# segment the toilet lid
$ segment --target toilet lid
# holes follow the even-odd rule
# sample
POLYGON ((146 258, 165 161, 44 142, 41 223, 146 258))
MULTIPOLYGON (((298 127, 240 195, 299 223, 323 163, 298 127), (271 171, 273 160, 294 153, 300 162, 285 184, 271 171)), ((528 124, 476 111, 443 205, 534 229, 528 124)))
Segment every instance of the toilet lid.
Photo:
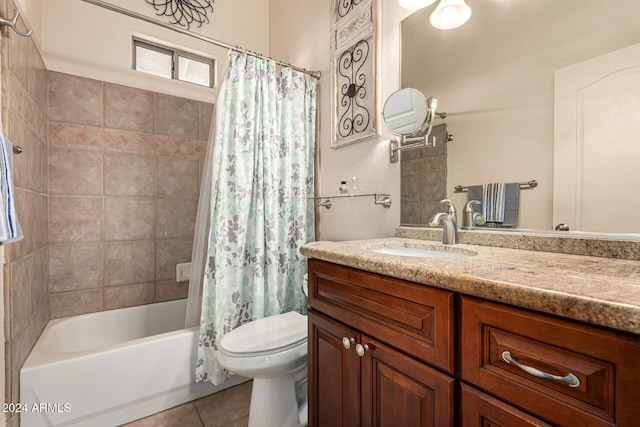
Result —
POLYGON ((307 340, 307 318, 296 311, 289 312, 255 320, 238 327, 223 337, 220 344, 221 350, 226 353, 233 353, 246 355, 280 351, 298 345, 307 340))

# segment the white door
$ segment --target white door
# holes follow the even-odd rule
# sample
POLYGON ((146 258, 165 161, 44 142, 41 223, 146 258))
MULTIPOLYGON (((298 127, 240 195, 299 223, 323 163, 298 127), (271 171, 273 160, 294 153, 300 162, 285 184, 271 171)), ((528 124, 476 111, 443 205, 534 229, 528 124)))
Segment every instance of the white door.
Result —
POLYGON ((555 71, 553 224, 565 223, 573 230, 600 232, 615 232, 640 233, 640 43, 602 56, 555 71))

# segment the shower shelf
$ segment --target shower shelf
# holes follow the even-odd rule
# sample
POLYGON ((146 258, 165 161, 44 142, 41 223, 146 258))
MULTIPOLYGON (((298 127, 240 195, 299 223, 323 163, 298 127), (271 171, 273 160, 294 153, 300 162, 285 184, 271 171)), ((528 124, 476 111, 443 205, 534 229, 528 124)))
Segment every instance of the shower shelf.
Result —
POLYGON ((318 205, 326 208, 330 209, 332 205, 331 199, 345 199, 349 198, 374 197, 374 204, 383 206, 385 208, 389 208, 391 205, 391 198, 389 194, 379 193, 357 193, 355 194, 344 194, 329 196, 322 196, 312 197, 308 199, 311 200, 318 201, 318 205))

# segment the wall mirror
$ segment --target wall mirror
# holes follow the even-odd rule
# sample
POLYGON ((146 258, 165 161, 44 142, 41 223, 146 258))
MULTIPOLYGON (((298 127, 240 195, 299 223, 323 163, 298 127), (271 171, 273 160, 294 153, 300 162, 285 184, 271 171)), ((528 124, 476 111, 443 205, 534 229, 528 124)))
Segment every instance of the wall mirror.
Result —
MULTIPOLYGON (((640 233, 640 222, 632 216, 640 210, 640 205, 633 205, 640 182, 640 168, 628 164, 640 158, 637 141, 640 134, 640 55, 631 53, 635 60, 619 62, 618 69, 600 71, 577 88, 568 91, 557 87, 580 79, 565 76, 567 70, 586 64, 587 71, 575 71, 580 78, 600 66, 591 63, 606 55, 612 55, 640 43, 640 2, 636 0, 547 0, 525 1, 468 0, 474 16, 464 26, 450 31, 437 30, 428 23, 435 5, 418 10, 401 22, 402 57, 402 87, 412 87, 426 93, 437 93, 448 115, 446 124, 455 129, 456 141, 445 153, 432 153, 446 158, 437 163, 438 173, 446 172, 446 182, 430 182, 430 161, 419 162, 421 178, 415 179, 415 166, 402 171, 402 223, 406 225, 421 224, 420 219, 430 217, 424 212, 435 207, 416 199, 413 195, 432 191, 436 187, 459 207, 467 202, 467 193, 455 191, 454 187, 496 182, 539 182, 537 188, 520 191, 518 228, 549 231, 559 222, 568 222, 571 230, 610 233, 640 233), (579 149, 559 157, 557 140, 565 133, 555 125, 571 121, 592 136, 568 143, 579 149), (555 209, 563 205, 575 210, 579 204, 585 216, 604 218, 599 224, 581 227, 573 217, 565 219, 555 209), (622 211, 630 212, 630 221, 619 221, 616 216, 622 211), (622 186, 619 179, 621 164, 626 164, 622 186), (573 106, 573 112, 558 114, 567 104, 573 106), (573 178, 581 174, 585 178, 578 182, 573 178), (569 177, 557 178, 570 169, 569 177), (597 186, 601 193, 591 193, 597 186)), ((401 161, 416 161, 406 156, 401 161)))

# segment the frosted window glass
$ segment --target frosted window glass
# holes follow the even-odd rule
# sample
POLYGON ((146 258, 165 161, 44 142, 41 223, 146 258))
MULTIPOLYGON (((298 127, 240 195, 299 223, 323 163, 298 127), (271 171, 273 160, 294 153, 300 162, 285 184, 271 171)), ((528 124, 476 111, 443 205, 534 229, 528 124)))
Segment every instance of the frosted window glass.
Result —
POLYGON ((140 46, 136 46, 136 70, 163 77, 168 78, 172 78, 172 55, 140 46))
POLYGON ((180 56, 178 69, 179 71, 179 75, 178 79, 184 81, 210 87, 211 85, 210 78, 211 74, 210 69, 211 65, 207 63, 202 62, 189 58, 180 56))

